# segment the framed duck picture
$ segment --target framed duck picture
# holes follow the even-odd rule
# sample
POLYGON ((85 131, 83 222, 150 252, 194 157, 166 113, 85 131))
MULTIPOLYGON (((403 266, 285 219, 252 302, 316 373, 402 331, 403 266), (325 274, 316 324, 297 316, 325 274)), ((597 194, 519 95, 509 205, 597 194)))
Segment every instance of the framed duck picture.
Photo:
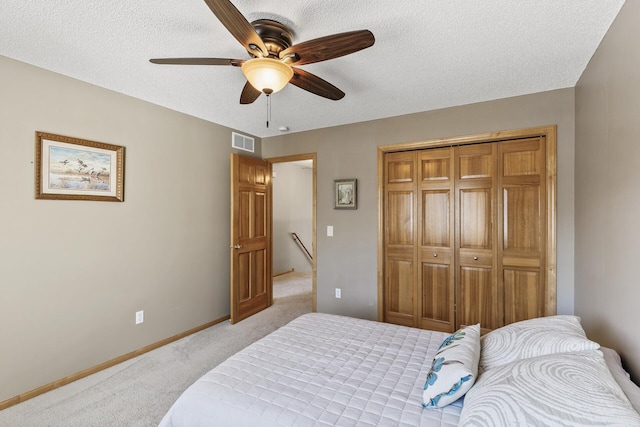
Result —
POLYGON ((111 201, 124 202, 124 147, 110 144, 41 132, 36 132, 35 157, 35 199, 111 201))

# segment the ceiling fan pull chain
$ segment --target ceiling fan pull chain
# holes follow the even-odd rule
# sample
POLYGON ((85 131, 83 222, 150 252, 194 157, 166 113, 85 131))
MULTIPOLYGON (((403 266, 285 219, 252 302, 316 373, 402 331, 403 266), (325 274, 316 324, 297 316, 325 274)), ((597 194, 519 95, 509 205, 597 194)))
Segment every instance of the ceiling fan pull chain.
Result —
POLYGON ((267 103, 267 116, 266 127, 269 128, 269 124, 271 117, 271 108, 270 95, 268 94, 266 95, 267 103))

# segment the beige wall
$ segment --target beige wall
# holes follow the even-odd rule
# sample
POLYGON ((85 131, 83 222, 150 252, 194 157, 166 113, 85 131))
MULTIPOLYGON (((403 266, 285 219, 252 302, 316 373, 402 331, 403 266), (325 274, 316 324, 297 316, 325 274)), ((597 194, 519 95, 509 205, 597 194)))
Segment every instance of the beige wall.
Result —
POLYGON ((118 356, 229 314, 229 157, 232 130, 0 56, 0 262, 0 402, 14 396, 118 356), (126 146, 125 203, 34 200, 34 134, 37 130, 126 146), (133 323, 136 310, 145 310, 145 322, 137 326, 133 323))
POLYGON ((639 258, 640 226, 640 53, 637 42, 640 38, 640 1, 627 1, 577 84, 576 93, 576 251, 575 274, 576 278, 575 307, 589 336, 605 345, 616 348, 622 355, 637 382, 640 377, 640 339, 634 329, 640 322, 640 275, 634 270, 639 258))
POLYGON ((317 152, 317 302, 318 311, 342 314, 371 319, 377 319, 377 146, 389 144, 554 124, 558 125, 557 171, 558 175, 557 229, 558 243, 557 307, 560 314, 573 313, 574 305, 574 118, 574 90, 570 88, 560 90, 403 116, 270 138, 263 140, 263 154, 268 157, 317 152), (333 179, 358 178, 358 210, 333 210, 333 179), (326 225, 334 225, 334 237, 326 237, 326 225), (334 287, 342 287, 342 299, 334 299, 334 287))

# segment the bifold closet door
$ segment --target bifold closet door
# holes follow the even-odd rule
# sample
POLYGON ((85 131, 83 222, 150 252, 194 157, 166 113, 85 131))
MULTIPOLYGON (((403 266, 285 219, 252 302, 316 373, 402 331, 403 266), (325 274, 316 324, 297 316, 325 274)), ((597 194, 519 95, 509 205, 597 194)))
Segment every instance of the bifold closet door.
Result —
POLYGON ((417 248, 417 208, 416 204, 417 152, 408 152, 390 153, 385 156, 384 167, 385 186, 384 193, 384 238, 385 262, 384 269, 385 273, 384 284, 384 317, 386 322, 409 326, 417 326, 417 266, 416 262, 417 248))
POLYGON ((499 221, 502 225, 499 231, 500 251, 500 277, 504 291, 504 324, 547 315, 549 297, 545 280, 546 260, 547 224, 546 163, 546 147, 545 138, 537 137, 521 140, 501 142, 498 147, 499 155, 499 221))
POLYGON ((444 148, 413 152, 389 153, 385 157, 385 321, 403 325, 451 332, 455 329, 454 294, 454 272, 453 232, 454 216, 453 201, 454 177, 453 148, 444 148))
POLYGON ((497 185, 497 142, 455 147, 456 178, 455 183, 456 222, 455 231, 457 276, 456 281, 456 328, 480 323, 483 333, 503 325, 503 298, 497 275, 498 250, 497 235, 498 222, 496 193, 497 185))
POLYGON ((547 143, 544 136, 402 152, 386 153, 384 157, 383 226, 384 251, 383 316, 386 322, 448 332, 480 322, 483 333, 517 321, 555 313, 555 300, 546 281, 548 220, 553 222, 554 212, 547 204, 547 143))
POLYGON ((455 331, 455 298, 454 279, 455 275, 454 258, 454 162, 453 147, 435 149, 423 150, 418 153, 419 167, 418 193, 419 197, 418 214, 419 225, 418 229, 419 237, 418 302, 419 328, 451 332, 455 331))

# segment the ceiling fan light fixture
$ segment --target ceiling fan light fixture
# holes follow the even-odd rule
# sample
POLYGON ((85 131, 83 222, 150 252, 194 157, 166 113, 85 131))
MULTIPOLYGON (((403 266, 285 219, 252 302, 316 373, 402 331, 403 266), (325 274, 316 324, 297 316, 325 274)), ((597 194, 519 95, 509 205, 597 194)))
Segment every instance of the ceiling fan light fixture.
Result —
POLYGON ((242 66, 242 71, 249 82, 254 88, 266 94, 274 93, 280 91, 290 81, 294 74, 293 70, 290 66, 279 60, 270 58, 255 58, 244 62, 242 66))

